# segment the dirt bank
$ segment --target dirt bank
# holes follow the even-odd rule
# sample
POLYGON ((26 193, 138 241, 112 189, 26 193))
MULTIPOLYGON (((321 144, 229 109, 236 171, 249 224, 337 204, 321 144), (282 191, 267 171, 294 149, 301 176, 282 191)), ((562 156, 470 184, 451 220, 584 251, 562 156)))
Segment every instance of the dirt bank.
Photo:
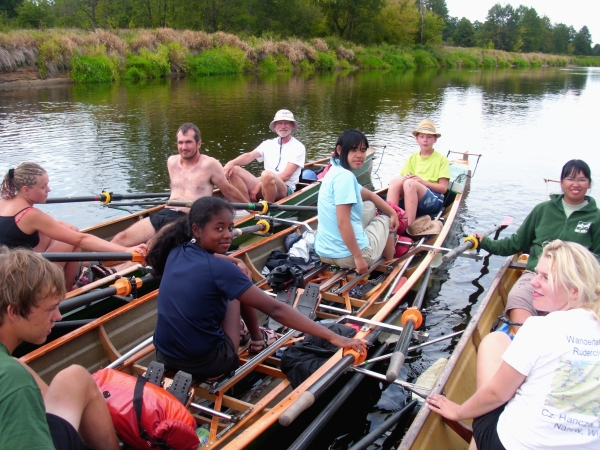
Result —
POLYGON ((61 74, 57 77, 44 79, 40 78, 38 69, 34 67, 29 67, 25 68, 20 68, 11 72, 0 72, 0 90, 15 89, 21 89, 31 87, 51 86, 68 84, 73 82, 68 78, 68 74, 61 74))

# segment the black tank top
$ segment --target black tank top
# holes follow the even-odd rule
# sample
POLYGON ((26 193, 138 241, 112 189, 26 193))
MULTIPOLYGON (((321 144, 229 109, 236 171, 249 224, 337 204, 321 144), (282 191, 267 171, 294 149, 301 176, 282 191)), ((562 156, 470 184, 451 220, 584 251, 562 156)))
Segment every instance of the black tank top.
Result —
POLYGON ((35 232, 29 235, 20 230, 17 224, 18 220, 33 207, 28 207, 20 211, 13 216, 0 216, 0 244, 5 245, 10 248, 22 247, 33 248, 37 246, 40 240, 38 231, 35 232), (21 217, 17 218, 21 213, 21 217))

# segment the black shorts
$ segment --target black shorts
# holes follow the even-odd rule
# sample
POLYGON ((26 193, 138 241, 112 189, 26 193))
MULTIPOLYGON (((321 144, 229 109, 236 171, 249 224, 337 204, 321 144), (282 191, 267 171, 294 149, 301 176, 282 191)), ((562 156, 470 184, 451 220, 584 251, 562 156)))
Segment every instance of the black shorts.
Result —
POLYGON ((87 450, 87 449, 77 431, 68 421, 60 417, 50 413, 46 413, 46 417, 53 443, 57 450, 87 450))
POLYGON ((506 450, 499 438, 497 430, 497 426, 500 414, 504 411, 506 404, 504 404, 499 407, 473 420, 473 435, 478 449, 493 450, 506 450))
POLYGON ((156 213, 150 214, 150 221, 152 225, 157 232, 163 227, 168 224, 173 222, 183 216, 186 216, 187 214, 183 212, 169 208, 164 208, 156 213))
POLYGON ((191 374, 194 380, 204 380, 224 375, 228 376, 239 367, 239 356, 234 348, 234 344, 226 334, 223 343, 220 347, 214 349, 203 357, 191 360, 175 359, 163 354, 158 350, 156 350, 156 357, 157 361, 164 364, 166 370, 176 372, 180 370, 191 374))

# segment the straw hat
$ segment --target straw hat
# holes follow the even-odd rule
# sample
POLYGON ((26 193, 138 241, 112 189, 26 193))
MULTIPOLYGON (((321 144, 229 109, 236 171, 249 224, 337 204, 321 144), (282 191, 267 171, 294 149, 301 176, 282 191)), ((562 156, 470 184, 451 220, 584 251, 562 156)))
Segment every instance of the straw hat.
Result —
POLYGON ((437 138, 441 137, 441 133, 437 133, 434 123, 430 120, 426 119, 420 122, 416 130, 415 130, 411 133, 416 137, 418 133, 435 135, 437 138))
POLYGON ((298 127, 297 121, 296 121, 292 112, 286 109, 282 109, 277 111, 275 116, 271 123, 270 123, 269 127, 271 131, 275 132, 274 123, 278 121, 289 121, 294 123, 292 133, 296 131, 298 127))
POLYGON ((411 236, 418 236, 435 235, 440 233, 443 228, 442 222, 438 220, 432 220, 429 215, 425 215, 418 218, 407 228, 407 234, 411 236))

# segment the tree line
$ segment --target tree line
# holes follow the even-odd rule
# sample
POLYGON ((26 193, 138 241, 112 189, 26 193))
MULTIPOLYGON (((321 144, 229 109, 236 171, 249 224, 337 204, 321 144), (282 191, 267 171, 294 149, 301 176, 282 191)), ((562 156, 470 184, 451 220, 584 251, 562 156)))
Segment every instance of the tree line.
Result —
POLYGON ((485 23, 450 16, 445 0, 4 0, 0 5, 0 29, 69 27, 89 29, 157 28, 164 27, 204 31, 208 33, 222 31, 244 37, 257 37, 279 39, 295 37, 303 39, 332 36, 361 45, 389 44, 408 47, 417 44, 443 44, 465 47, 478 47, 515 52, 537 52, 572 55, 600 55, 600 44, 592 45, 592 37, 586 25, 577 32, 572 26, 554 22, 547 16, 540 17, 534 8, 496 4, 489 10, 485 23))

